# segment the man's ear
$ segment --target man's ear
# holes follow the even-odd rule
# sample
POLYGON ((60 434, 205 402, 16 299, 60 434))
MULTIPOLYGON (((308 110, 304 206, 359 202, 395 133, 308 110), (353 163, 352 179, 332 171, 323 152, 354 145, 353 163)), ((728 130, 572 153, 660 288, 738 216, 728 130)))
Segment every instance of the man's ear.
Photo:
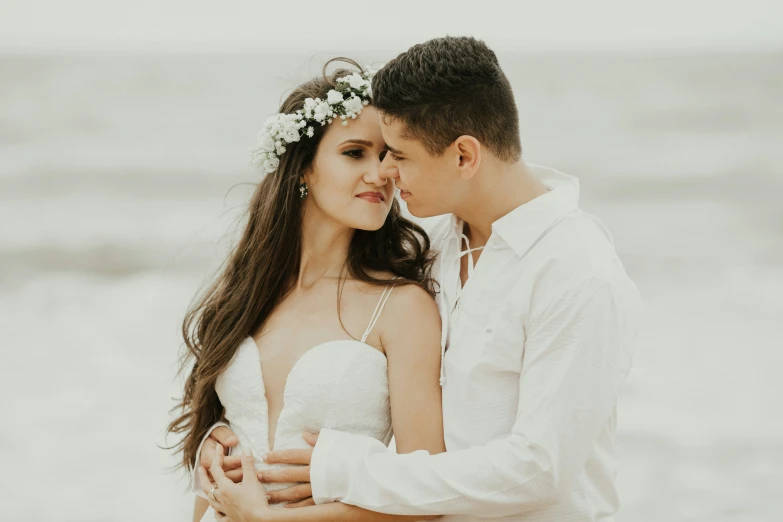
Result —
POLYGON ((465 180, 471 179, 479 167, 481 160, 481 144, 474 136, 464 135, 457 138, 452 145, 454 148, 457 158, 457 167, 460 177, 465 180))

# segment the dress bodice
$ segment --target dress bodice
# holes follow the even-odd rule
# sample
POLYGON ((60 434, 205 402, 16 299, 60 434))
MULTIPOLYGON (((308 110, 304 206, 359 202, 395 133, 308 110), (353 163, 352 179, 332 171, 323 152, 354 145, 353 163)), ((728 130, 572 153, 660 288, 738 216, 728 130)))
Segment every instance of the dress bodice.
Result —
MULTIPOLYGON (((275 449, 301 449, 310 447, 301 435, 304 430, 318 432, 322 427, 370 436, 388 444, 392 436, 386 356, 371 346, 357 340, 337 340, 320 344, 308 350, 298 360, 289 374, 284 389, 283 402, 274 437, 275 449)), ((225 410, 225 416, 241 445, 249 447, 256 458, 256 467, 260 472, 271 467, 260 459, 263 454, 271 450, 269 442, 269 413, 259 353, 253 337, 247 337, 241 344, 229 365, 216 381, 216 390, 225 410)), ((268 490, 284 488, 290 484, 265 484, 268 490)))

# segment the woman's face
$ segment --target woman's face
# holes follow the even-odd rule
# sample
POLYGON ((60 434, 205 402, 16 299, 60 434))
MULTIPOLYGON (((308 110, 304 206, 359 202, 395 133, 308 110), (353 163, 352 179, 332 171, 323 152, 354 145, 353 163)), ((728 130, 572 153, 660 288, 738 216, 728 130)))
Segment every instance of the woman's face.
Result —
POLYGON ((308 195, 306 201, 306 211, 318 210, 333 220, 350 228, 365 230, 377 230, 382 227, 390 210, 395 190, 394 181, 379 177, 381 156, 385 149, 377 111, 371 106, 366 106, 355 120, 349 119, 345 127, 339 119, 329 125, 320 142, 311 168, 303 177, 308 187, 308 195))

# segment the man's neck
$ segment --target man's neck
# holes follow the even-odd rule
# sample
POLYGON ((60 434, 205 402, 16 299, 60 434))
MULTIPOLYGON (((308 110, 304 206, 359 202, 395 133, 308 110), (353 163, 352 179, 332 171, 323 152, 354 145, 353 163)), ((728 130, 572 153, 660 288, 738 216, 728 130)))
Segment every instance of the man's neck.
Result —
POLYGON ((496 160, 488 164, 474 176, 470 199, 456 214, 466 225, 464 232, 470 241, 471 248, 484 246, 491 235, 493 223, 520 206, 544 194, 549 190, 533 175, 529 167, 521 160, 512 164, 503 163, 496 160))

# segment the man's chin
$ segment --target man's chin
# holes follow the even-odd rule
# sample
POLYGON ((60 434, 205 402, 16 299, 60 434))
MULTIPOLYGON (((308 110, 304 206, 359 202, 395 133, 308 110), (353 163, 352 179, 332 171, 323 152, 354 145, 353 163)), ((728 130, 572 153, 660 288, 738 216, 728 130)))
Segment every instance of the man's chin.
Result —
POLYGON ((428 208, 419 202, 413 201, 409 202, 400 198, 399 201, 409 215, 418 219, 422 219, 442 215, 444 212, 438 212, 428 208))
POLYGON ((415 205, 408 205, 408 212, 413 216, 421 219, 438 216, 444 214, 440 212, 434 212, 423 207, 419 205, 413 204, 415 205))

